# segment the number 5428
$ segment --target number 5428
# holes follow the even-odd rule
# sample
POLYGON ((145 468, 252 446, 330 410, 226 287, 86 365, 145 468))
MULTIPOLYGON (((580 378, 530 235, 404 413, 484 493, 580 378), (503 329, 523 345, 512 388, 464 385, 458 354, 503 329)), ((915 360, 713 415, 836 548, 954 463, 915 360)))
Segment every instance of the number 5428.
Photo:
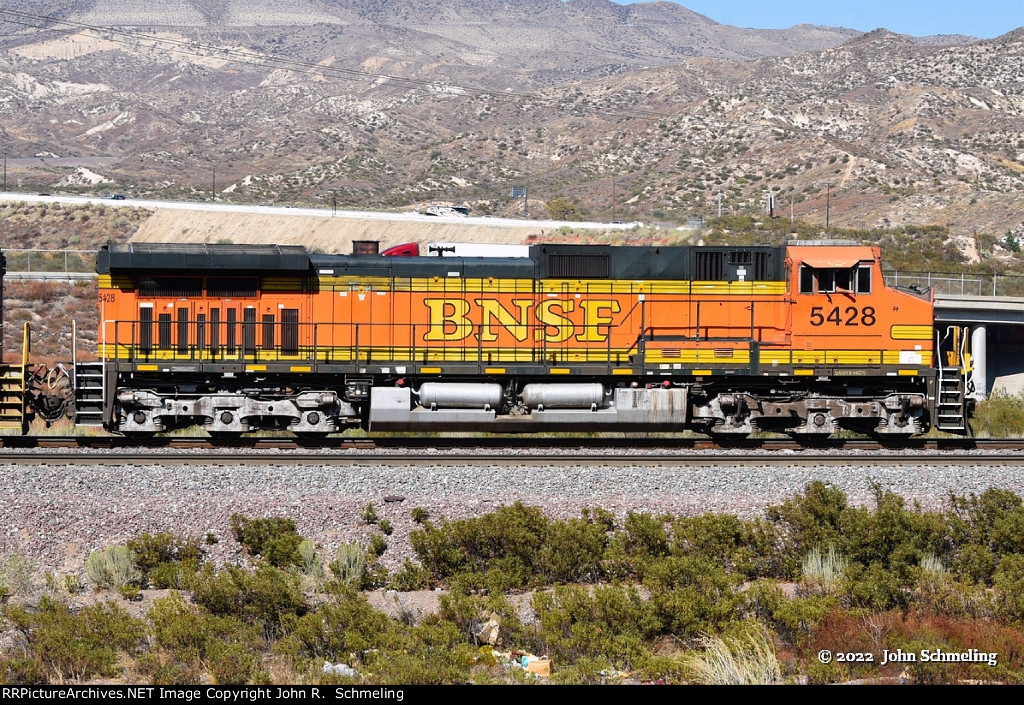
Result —
POLYGON ((854 306, 842 307, 836 306, 826 312, 825 307, 816 306, 811 309, 810 322, 812 326, 819 327, 828 324, 836 326, 873 326, 876 321, 874 307, 869 306, 862 308, 854 306))

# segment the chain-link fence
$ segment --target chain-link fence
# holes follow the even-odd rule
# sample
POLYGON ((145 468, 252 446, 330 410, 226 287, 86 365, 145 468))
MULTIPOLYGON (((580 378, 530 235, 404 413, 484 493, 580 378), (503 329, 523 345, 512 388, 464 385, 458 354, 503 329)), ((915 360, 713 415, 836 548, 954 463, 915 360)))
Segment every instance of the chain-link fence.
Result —
POLYGON ((905 287, 934 288, 936 295, 957 296, 985 296, 1024 297, 1024 275, 1012 274, 947 273, 884 271, 886 284, 893 287, 905 287))
POLYGON ((93 250, 46 250, 24 249, 6 249, 2 251, 7 259, 7 271, 11 273, 75 273, 94 274, 95 270, 97 251, 93 250))

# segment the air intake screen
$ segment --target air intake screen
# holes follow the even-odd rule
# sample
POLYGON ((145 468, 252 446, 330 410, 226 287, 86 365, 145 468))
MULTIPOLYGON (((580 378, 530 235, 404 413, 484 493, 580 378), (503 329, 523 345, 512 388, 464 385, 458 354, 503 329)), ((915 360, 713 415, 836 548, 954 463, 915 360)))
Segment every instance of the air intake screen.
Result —
POLYGON ((549 269, 548 276, 554 278, 609 278, 609 256, 605 254, 552 254, 549 258, 549 269))
POLYGON ((723 271, 723 253, 712 251, 696 251, 694 254, 694 270, 692 279, 698 281, 720 281, 724 280, 723 271))

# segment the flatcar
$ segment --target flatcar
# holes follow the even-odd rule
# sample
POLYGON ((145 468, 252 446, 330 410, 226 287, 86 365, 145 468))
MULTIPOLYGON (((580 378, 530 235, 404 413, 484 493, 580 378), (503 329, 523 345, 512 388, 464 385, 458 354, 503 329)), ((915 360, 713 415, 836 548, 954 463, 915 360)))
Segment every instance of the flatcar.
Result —
POLYGON ((295 245, 109 244, 99 252, 99 357, 102 364, 102 422, 110 431, 143 436, 197 423, 214 435, 231 436, 262 428, 286 429, 300 435, 320 436, 357 425, 372 431, 694 431, 737 438, 763 429, 821 438, 844 428, 883 437, 907 437, 934 428, 966 434, 968 405, 963 386, 969 360, 960 331, 934 328, 932 292, 886 286, 878 248, 830 241, 793 243, 784 247, 531 245, 524 256, 463 257, 314 254, 295 245))

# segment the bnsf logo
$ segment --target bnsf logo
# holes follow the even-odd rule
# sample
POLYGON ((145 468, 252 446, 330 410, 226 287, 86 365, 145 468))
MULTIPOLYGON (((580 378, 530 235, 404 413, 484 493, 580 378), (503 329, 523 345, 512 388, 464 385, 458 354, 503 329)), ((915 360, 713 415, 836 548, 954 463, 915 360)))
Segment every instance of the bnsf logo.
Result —
POLYGON ((498 328, 503 329, 520 343, 531 339, 537 342, 559 343, 573 338, 581 342, 602 342, 608 339, 607 327, 621 308, 619 301, 594 299, 574 300, 549 299, 538 303, 531 299, 511 301, 513 310, 504 307, 498 300, 479 298, 471 301, 463 299, 424 299, 429 312, 429 329, 423 337, 423 341, 461 341, 477 333, 481 342, 495 341, 499 338, 498 328))

